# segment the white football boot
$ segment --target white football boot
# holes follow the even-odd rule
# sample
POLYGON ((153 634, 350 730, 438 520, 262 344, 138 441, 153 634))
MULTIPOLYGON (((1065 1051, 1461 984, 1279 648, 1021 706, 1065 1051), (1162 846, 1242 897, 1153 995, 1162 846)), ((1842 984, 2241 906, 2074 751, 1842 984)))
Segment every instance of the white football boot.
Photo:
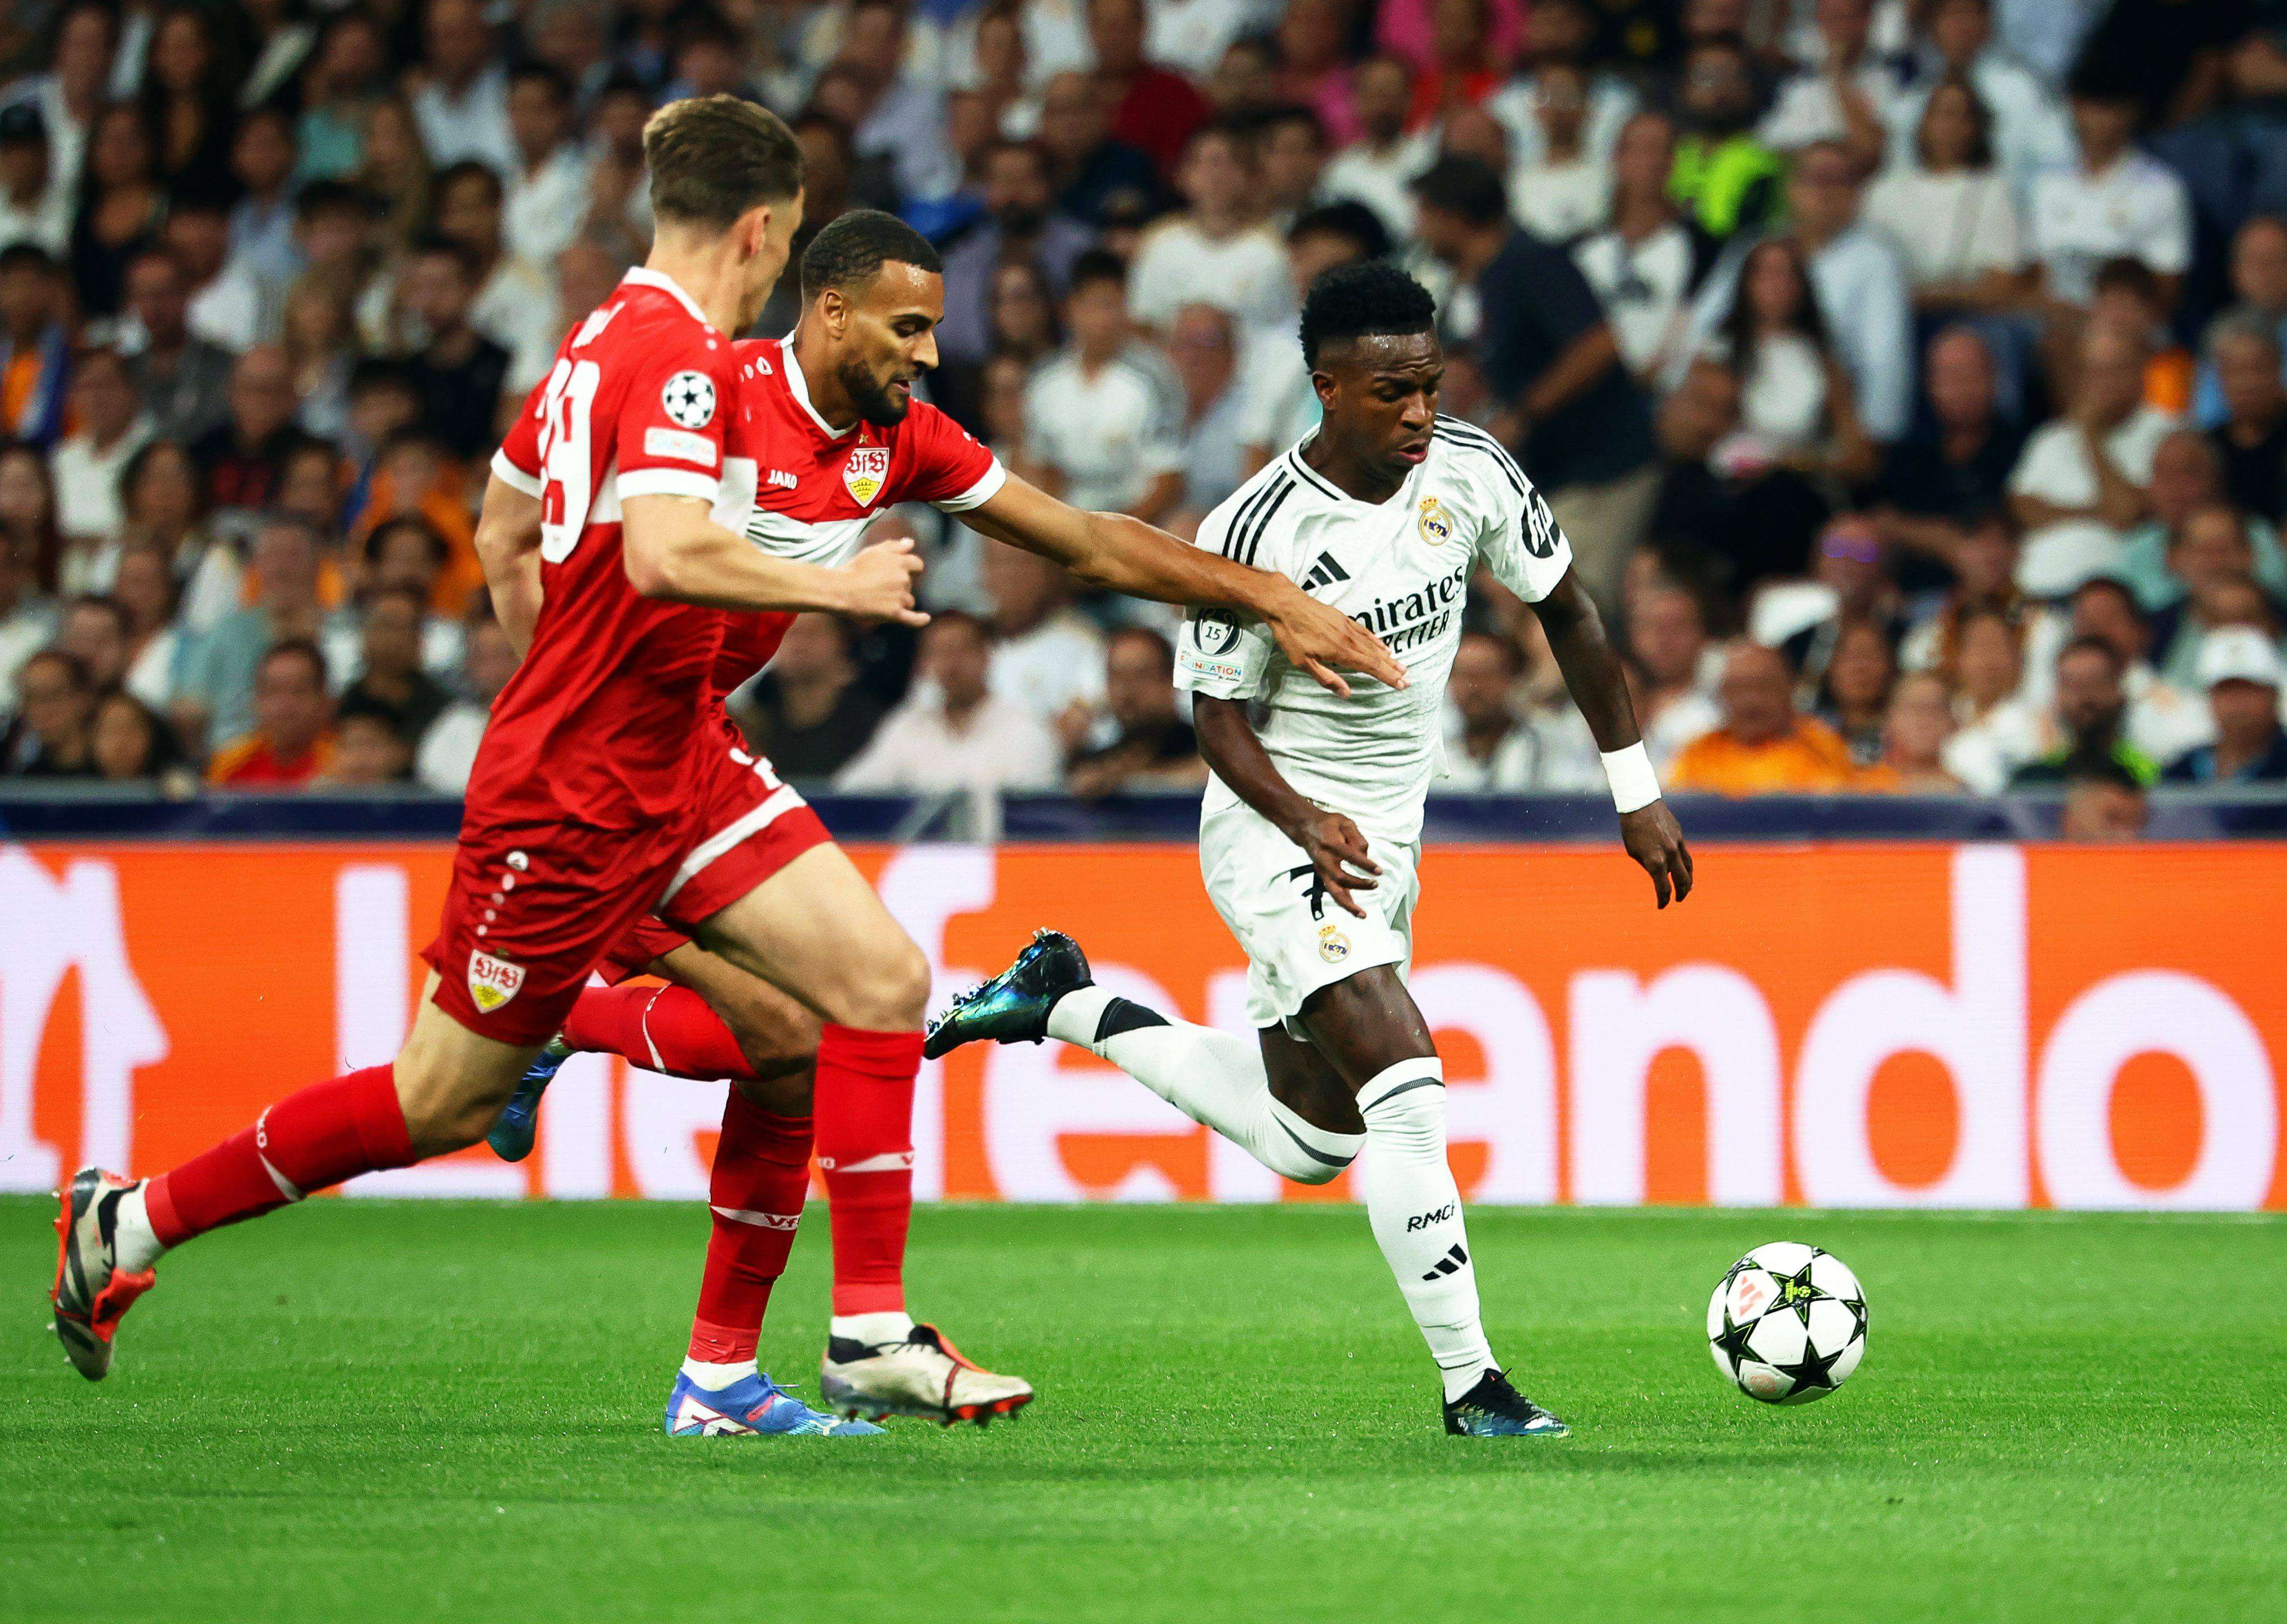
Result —
POLYGON ((890 1414, 934 1419, 946 1427, 961 1421, 986 1426, 994 1416, 1012 1414, 1034 1398, 1033 1388, 1025 1380, 985 1370, 962 1356, 933 1326, 918 1322, 903 1341, 869 1344, 847 1337, 831 1337, 822 1365, 820 1390, 824 1406, 843 1414, 877 1420, 890 1414))

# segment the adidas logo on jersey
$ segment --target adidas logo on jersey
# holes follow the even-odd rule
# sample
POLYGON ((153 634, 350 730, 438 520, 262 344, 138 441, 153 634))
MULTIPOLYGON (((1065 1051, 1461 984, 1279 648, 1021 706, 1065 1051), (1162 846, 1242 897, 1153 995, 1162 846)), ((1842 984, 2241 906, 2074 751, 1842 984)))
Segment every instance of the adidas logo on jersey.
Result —
POLYGON ((1302 582, 1305 591, 1349 580, 1349 574, 1328 553, 1321 552, 1302 582))

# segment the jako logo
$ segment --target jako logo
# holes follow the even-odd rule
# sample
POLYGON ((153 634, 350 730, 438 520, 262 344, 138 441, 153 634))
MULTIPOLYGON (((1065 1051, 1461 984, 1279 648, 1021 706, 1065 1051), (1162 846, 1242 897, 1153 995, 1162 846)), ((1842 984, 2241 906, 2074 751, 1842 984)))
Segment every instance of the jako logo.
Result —
POLYGON ((767 484, 773 488, 796 488, 799 483, 793 473, 773 469, 767 471, 767 484))
POLYGON ((1450 1203, 1428 1213, 1410 1216, 1407 1224, 1407 1232, 1413 1232, 1449 1219, 1454 1216, 1456 1209, 1455 1204, 1450 1203))

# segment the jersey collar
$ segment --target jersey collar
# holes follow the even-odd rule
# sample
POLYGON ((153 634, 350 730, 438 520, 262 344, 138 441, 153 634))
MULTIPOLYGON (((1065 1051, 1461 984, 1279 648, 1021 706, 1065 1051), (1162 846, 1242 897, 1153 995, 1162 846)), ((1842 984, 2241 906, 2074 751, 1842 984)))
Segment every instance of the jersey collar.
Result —
POLYGON ((805 378, 795 359, 795 335, 790 332, 781 344, 782 368, 789 392, 817 427, 830 439, 842 439, 857 429, 857 424, 837 430, 826 422, 812 404, 805 378))
POLYGON ((675 298, 692 318, 711 332, 716 329, 693 298, 672 278, 646 267, 637 266, 629 269, 623 275, 622 285, 633 284, 666 292, 675 298))
POLYGON ((1311 487, 1330 500, 1348 507, 1370 511, 1389 510, 1394 503, 1404 506, 1402 501, 1426 463, 1413 470, 1397 490, 1380 503, 1368 503, 1342 491, 1309 465, 1302 455, 1303 449, 1316 436, 1315 429, 1311 435, 1290 448, 1286 455, 1286 463, 1295 474, 1311 487))

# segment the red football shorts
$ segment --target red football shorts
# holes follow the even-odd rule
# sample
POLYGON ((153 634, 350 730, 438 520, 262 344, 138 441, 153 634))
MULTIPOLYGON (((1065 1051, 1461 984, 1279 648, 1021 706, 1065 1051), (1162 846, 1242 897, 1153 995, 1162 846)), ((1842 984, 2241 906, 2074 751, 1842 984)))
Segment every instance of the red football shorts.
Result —
POLYGON ((624 980, 684 940, 699 922, 754 889, 803 852, 832 838, 812 809, 761 759, 710 738, 692 815, 673 844, 577 827, 463 828, 438 936, 423 955, 439 976, 439 1006, 473 1033, 519 1046, 542 1042, 558 1030, 592 972, 601 968, 610 982, 624 980))

